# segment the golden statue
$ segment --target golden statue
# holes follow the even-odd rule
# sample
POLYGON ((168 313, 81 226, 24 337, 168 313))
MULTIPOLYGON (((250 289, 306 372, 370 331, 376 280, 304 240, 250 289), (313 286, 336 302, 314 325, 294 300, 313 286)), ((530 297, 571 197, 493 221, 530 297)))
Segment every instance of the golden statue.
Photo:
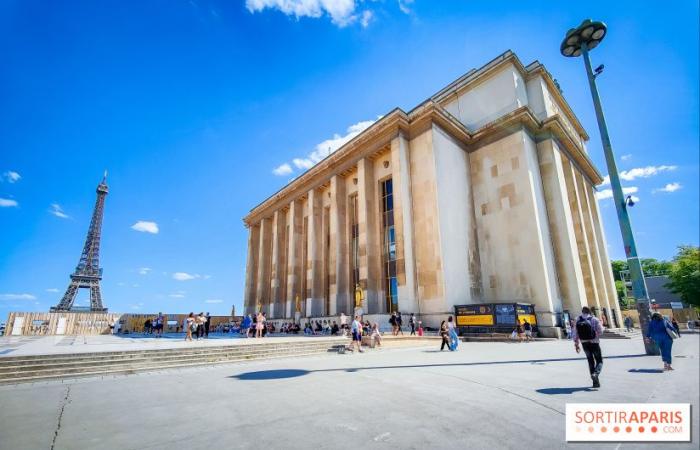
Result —
POLYGON ((355 289, 355 308, 360 308, 362 307, 363 293, 362 288, 361 288, 359 283, 357 283, 355 289))
POLYGON ((295 298, 295 311, 300 313, 301 311, 300 299, 298 293, 295 298))

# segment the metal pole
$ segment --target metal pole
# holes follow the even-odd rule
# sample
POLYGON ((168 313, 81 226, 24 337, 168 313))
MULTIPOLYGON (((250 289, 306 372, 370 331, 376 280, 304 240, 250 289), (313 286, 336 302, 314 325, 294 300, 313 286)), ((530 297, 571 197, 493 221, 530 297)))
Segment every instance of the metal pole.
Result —
MULTIPOLYGON (((639 315, 641 330, 645 337, 650 319, 650 302, 643 273, 637 252, 624 194, 621 186, 605 119, 590 60, 586 43, 582 43, 581 51, 585 64, 594 105, 612 190, 620 227, 637 308, 639 315)), ((659 350, 654 342, 645 343, 645 350, 648 355, 659 355, 659 350)))

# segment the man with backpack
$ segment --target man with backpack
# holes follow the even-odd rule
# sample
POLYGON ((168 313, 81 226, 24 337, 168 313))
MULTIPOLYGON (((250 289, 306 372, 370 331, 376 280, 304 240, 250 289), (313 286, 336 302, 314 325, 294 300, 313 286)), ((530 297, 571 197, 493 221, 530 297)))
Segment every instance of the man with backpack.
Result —
POLYGON ((601 322, 591 314, 590 308, 583 306, 581 315, 576 318, 575 325, 572 330, 572 338, 574 342, 576 352, 579 353, 582 346, 587 358, 589 367, 589 371, 592 379, 594 388, 600 388, 599 376, 601 372, 603 364, 603 359, 600 346, 600 337, 603 333, 603 328, 601 322))

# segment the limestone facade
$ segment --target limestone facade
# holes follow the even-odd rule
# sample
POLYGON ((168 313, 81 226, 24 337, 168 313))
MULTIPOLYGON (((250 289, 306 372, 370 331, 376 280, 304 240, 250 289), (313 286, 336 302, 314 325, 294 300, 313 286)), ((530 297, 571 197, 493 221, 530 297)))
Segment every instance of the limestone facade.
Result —
POLYGON ((353 313, 355 285, 359 284, 364 292, 363 309, 366 314, 417 313, 428 326, 454 312, 453 305, 495 302, 533 302, 541 331, 553 333, 566 309, 575 314, 584 305, 594 306, 599 316, 606 315, 611 326, 621 318, 594 191, 603 179, 586 153, 587 134, 542 65, 536 61, 525 67, 510 50, 477 70, 472 70, 409 112, 397 108, 255 208, 243 219, 249 233, 244 313, 262 310, 272 319, 293 319, 298 303, 301 317, 322 317, 353 313))

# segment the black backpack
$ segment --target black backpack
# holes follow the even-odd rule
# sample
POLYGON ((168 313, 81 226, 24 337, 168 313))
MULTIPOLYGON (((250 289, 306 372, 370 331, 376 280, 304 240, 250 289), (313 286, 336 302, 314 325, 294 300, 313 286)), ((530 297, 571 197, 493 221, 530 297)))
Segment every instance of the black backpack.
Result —
POLYGON ((580 316, 576 324, 576 329, 579 340, 592 340, 596 338, 596 333, 590 319, 586 319, 580 316))

